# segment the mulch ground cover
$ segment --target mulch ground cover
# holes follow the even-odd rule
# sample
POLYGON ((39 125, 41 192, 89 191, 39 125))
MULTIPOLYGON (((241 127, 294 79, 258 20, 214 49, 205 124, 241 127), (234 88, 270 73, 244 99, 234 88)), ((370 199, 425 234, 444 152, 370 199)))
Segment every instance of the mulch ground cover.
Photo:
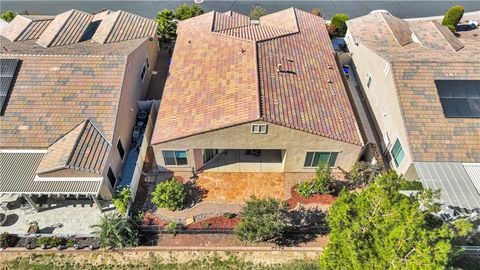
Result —
POLYGON ((292 209, 296 207, 299 203, 304 205, 307 204, 322 204, 329 205, 335 202, 336 201, 336 197, 330 194, 315 194, 309 198, 305 198, 299 195, 296 190, 296 186, 293 186, 291 190, 291 198, 287 200, 287 203, 289 207, 289 209, 292 209))
POLYGON ((218 217, 213 217, 208 219, 192 223, 186 226, 188 230, 189 229, 224 229, 228 230, 233 229, 237 226, 241 219, 237 217, 229 218, 222 216, 216 216, 218 217))

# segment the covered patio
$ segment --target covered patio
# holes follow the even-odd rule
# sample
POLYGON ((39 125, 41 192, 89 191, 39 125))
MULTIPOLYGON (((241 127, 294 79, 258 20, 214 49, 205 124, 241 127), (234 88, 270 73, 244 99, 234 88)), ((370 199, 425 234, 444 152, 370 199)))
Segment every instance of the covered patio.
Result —
POLYGON ((285 151, 281 150, 259 149, 224 149, 217 154, 217 155, 203 165, 200 171, 209 172, 283 172, 283 162, 285 154, 285 151))

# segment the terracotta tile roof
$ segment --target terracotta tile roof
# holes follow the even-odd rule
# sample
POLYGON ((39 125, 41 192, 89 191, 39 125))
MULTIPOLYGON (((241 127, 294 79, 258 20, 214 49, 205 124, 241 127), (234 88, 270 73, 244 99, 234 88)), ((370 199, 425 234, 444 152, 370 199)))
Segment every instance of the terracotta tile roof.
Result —
POLYGON ((38 176, 45 176, 49 175, 53 172, 66 169, 76 170, 88 174, 101 174, 104 168, 109 151, 111 147, 109 143, 91 121, 85 120, 71 131, 50 146, 47 152, 44 156, 37 170, 38 176))
POLYGON ((260 18, 260 25, 246 25, 245 16, 233 14, 229 19, 227 14, 211 12, 180 23, 177 31, 178 35, 168 78, 157 117, 164 128, 156 127, 152 141, 155 144, 234 125, 259 120, 263 120, 295 129, 359 145, 363 143, 361 139, 357 124, 335 60, 332 46, 322 19, 300 10, 289 9, 260 18), (282 64, 280 72, 277 71, 278 64, 282 64))
POLYGON ((412 42, 412 40, 410 28, 408 22, 405 21, 401 19, 395 17, 390 14, 386 13, 380 13, 381 17, 382 16, 389 28, 392 32, 398 42, 401 46, 404 46, 412 42))
POLYGON ((86 119, 90 119, 108 140, 112 140, 114 124, 116 120, 117 110, 120 97, 122 91, 123 75, 125 71, 125 57, 89 57, 17 55, 2 54, 1 58, 15 58, 21 61, 17 76, 8 101, 5 107, 4 115, 0 117, 0 148, 7 149, 45 149, 86 119))
POLYGON ((212 31, 217 32, 228 29, 237 28, 235 27, 249 26, 250 24, 250 18, 247 16, 237 13, 230 11, 228 12, 223 13, 219 13, 217 12, 213 13, 214 19, 212 31))
POLYGON ((385 32, 386 26, 376 21, 377 13, 347 21, 347 25, 355 41, 363 44, 388 61, 392 66, 391 70, 398 95, 410 150, 414 161, 423 162, 480 162, 480 118, 445 118, 435 83, 435 80, 480 80, 480 40, 466 39, 462 42, 452 34, 447 32, 447 28, 435 22, 410 22, 410 28, 418 40, 404 46, 390 42, 392 35, 385 32))
POLYGON ((123 11, 116 11, 105 16, 99 26, 92 39, 92 40, 102 44, 109 43, 154 36, 157 29, 157 23, 153 20, 148 19, 140 16, 123 11))
POLYGON ((53 20, 43 32, 37 40, 37 44, 43 47, 53 47, 66 45, 78 43, 83 36, 93 18, 93 15, 85 12, 73 9, 58 15, 53 20))
POLYGON ((29 16, 17 15, 12 22, 2 29, 0 34, 6 37, 11 41, 20 41, 36 39, 40 36, 52 20, 53 20, 54 16, 29 16))

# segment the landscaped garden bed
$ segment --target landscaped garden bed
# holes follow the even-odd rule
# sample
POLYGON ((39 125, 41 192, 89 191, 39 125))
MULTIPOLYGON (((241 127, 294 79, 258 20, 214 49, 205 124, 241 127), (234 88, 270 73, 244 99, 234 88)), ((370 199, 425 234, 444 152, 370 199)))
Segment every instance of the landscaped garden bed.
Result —
POLYGON ((331 194, 313 194, 311 197, 307 198, 303 197, 296 192, 297 185, 291 188, 291 198, 287 200, 287 202, 289 209, 293 209, 293 208, 297 207, 298 204, 306 205, 307 204, 320 204, 329 205, 335 202, 336 198, 336 197, 331 194))
POLYGON ((240 218, 236 217, 217 216, 217 217, 208 218, 208 219, 192 223, 186 226, 187 229, 190 230, 211 229, 212 230, 233 230, 237 226, 240 221, 240 218))

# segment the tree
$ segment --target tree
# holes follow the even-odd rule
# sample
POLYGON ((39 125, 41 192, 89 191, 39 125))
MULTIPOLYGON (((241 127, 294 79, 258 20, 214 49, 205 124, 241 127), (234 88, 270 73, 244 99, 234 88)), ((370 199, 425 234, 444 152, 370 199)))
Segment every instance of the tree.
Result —
POLYGON ((254 20, 259 20, 260 17, 266 15, 267 13, 265 9, 260 6, 256 5, 254 6, 253 6, 250 12, 250 18, 254 20))
POLYGON ((240 214, 241 220, 237 226, 235 232, 238 238, 243 241, 256 242, 271 240, 283 235, 284 232, 287 226, 287 207, 285 202, 281 202, 273 198, 263 199, 258 199, 255 197, 251 197, 246 203, 240 214))
POLYGON ((168 9, 164 9, 164 10, 158 13, 156 19, 158 23, 158 27, 157 32, 158 35, 162 40, 167 41, 174 39, 176 36, 176 26, 177 28, 176 22, 174 22, 175 15, 174 15, 173 11, 168 9))
POLYGON ((347 175, 348 180, 354 184, 357 185, 364 185, 373 182, 376 176, 381 173, 382 169, 378 164, 373 165, 366 162, 357 162, 353 167, 349 173, 347 175))
POLYGON ((100 238, 100 245, 103 247, 121 248, 139 246, 139 234, 135 224, 128 218, 123 218, 117 217, 113 215, 106 215, 101 217, 101 220, 99 224, 92 226, 97 229, 97 233, 100 238))
POLYGON ((334 179, 331 174, 331 168, 326 164, 320 164, 316 171, 316 178, 314 182, 314 189, 316 193, 323 194, 328 194, 333 192, 332 186, 334 179))
POLYGON ((164 207, 170 210, 170 211, 174 211, 183 207, 185 199, 186 194, 184 185, 176 180, 174 177, 164 182, 158 183, 154 191, 152 192, 152 196, 151 201, 158 207, 164 207))
POLYGON ((203 10, 199 5, 195 4, 189 6, 186 4, 182 4, 177 8, 175 13, 175 17, 180 20, 185 20, 203 14, 204 11, 203 10))
POLYGON ((1 19, 7 22, 11 22, 14 18, 15 16, 13 12, 9 10, 2 12, 0 16, 1 19))
POLYGON ((323 17, 323 15, 320 8, 312 8, 312 9, 310 13, 316 16, 323 17))
POLYGON ((449 28, 452 32, 455 32, 458 24, 463 16, 464 12, 464 7, 462 6, 457 5, 452 7, 446 12, 442 21, 442 25, 444 25, 449 28))
POLYGON ((130 201, 131 191, 130 187, 128 186, 119 186, 113 195, 113 199, 112 200, 118 212, 124 215, 126 214, 128 205, 130 201))
POLYGON ((331 21, 331 25, 334 25, 337 30, 337 36, 340 37, 344 37, 346 33, 347 29, 346 21, 350 19, 348 15, 344 14, 336 14, 332 17, 331 21))
POLYGON ((451 241, 454 237, 465 234, 467 230, 462 222, 459 230, 455 224, 447 224, 431 214, 439 209, 438 205, 434 203, 434 199, 440 194, 431 190, 423 190, 415 197, 410 197, 399 193, 398 182, 404 179, 391 171, 377 177, 372 185, 358 193, 350 193, 344 190, 330 209, 329 224, 331 230, 329 243, 321 259, 321 269, 443 269, 448 263, 454 252, 451 241))

